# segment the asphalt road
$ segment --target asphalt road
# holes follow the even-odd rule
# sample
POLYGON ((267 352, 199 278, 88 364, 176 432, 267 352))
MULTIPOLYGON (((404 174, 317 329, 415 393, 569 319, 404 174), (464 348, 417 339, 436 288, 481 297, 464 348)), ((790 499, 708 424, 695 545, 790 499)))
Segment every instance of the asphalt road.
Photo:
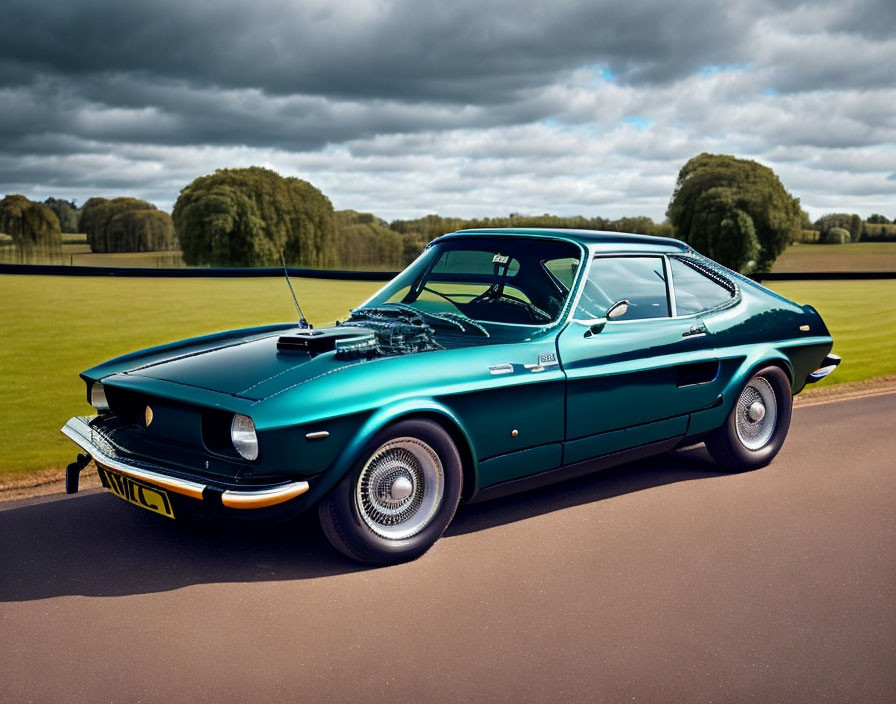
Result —
POLYGON ((0 702, 228 702, 233 701, 364 702, 894 702, 896 694, 896 394, 797 409, 785 448, 770 468, 739 475, 717 475, 702 448, 627 466, 532 493, 463 509, 437 546, 416 563, 381 569, 361 569, 333 551, 310 519, 289 526, 199 525, 159 518, 103 493, 7 505, 0 518, 0 702))

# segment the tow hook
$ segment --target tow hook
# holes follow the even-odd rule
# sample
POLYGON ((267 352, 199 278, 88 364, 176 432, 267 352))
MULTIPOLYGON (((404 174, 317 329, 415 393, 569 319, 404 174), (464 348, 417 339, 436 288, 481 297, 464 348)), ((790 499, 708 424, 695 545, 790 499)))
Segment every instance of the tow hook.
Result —
POLYGON ((79 473, 91 462, 91 456, 84 454, 78 454, 76 460, 66 467, 65 480, 65 488, 66 494, 72 494, 77 493, 79 486, 79 473))

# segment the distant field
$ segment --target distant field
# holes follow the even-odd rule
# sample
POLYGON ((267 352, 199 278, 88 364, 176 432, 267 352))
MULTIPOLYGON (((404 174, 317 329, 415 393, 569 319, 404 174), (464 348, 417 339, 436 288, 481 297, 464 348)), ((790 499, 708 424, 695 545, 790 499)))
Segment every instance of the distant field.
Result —
POLYGON ((36 264, 41 265, 71 265, 82 266, 159 268, 184 267, 180 251, 139 252, 131 253, 92 253, 84 235, 75 235, 63 234, 63 246, 59 251, 31 253, 25 258, 11 245, 0 240, 0 263, 36 264))
POLYGON ((861 242, 839 245, 811 244, 795 244, 788 248, 777 260, 773 268, 773 272, 870 271, 896 271, 896 242, 861 242))
MULTIPOLYGON (((843 271, 896 271, 896 242, 865 242, 840 245, 794 244, 777 259, 773 269, 774 273, 789 272, 843 271)), ((96 254, 91 252, 84 234, 64 234, 62 250, 51 255, 45 254, 32 255, 24 262, 9 243, 0 237, 0 262, 41 264, 157 268, 185 267, 180 251, 96 254)), ((391 267, 366 266, 362 269, 387 270, 391 267)))

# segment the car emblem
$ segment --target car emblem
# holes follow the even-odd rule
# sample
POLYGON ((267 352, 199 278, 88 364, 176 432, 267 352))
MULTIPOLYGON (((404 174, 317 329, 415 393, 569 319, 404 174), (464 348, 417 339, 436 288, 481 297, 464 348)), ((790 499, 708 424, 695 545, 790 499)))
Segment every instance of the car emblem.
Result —
POLYGON ((147 405, 145 409, 145 426, 148 428, 151 424, 153 420, 154 416, 151 407, 147 405))
POLYGON ((552 367, 559 366, 559 364, 554 353, 543 353, 538 355, 538 362, 524 365, 525 368, 534 373, 544 372, 547 368, 552 367))

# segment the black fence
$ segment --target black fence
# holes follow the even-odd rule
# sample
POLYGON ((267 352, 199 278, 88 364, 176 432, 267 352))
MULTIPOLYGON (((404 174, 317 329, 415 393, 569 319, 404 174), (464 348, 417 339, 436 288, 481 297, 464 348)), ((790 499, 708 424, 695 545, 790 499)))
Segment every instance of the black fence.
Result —
POLYGON ((748 275, 751 279, 758 282, 791 281, 815 281, 838 280, 867 280, 896 279, 896 272, 856 271, 858 272, 800 272, 760 273, 748 275))
MULTIPOLYGON (((207 278, 282 277, 284 273, 283 267, 245 268, 155 268, 48 265, 0 264, 0 274, 130 277, 145 278, 207 278)), ((321 270, 289 267, 287 271, 291 277, 363 281, 389 281, 399 272, 375 271, 321 270)))
MULTIPOLYGON (((253 277, 283 277, 283 267, 245 268, 153 268, 7 264, 0 264, 0 274, 131 277, 156 278, 230 278, 253 277)), ((791 281, 860 280, 896 279, 896 272, 855 271, 851 272, 780 272, 751 274, 750 278, 758 282, 791 281)), ((363 281, 389 281, 399 272, 377 271, 328 270, 297 268, 289 267, 288 272, 291 277, 363 281)))

